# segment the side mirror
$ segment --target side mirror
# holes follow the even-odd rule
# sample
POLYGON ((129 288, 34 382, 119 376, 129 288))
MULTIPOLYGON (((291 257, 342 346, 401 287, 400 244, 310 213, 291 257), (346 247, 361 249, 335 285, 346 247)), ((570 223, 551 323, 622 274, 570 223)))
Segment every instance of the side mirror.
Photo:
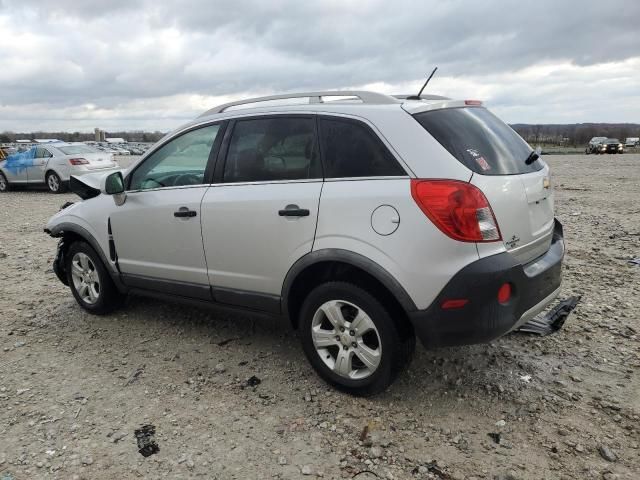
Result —
POLYGON ((117 171, 107 176, 105 180, 104 193, 108 195, 114 195, 119 194, 124 192, 124 182, 121 171, 117 171))
POLYGON ((119 206, 125 203, 126 199, 126 195, 124 187, 124 180, 121 171, 117 171, 110 174, 104 178, 101 190, 104 194, 113 196, 115 204, 119 206))

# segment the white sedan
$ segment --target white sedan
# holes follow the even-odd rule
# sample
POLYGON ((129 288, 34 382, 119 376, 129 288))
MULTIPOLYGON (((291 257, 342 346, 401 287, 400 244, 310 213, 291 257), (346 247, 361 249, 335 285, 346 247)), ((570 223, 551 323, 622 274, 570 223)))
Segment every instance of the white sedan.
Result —
POLYGON ((92 172, 114 170, 118 168, 112 154, 99 151, 88 145, 80 143, 69 143, 57 142, 49 144, 36 145, 25 151, 12 154, 0 162, 0 192, 7 191, 14 185, 46 184, 52 193, 61 193, 67 190, 69 180, 71 175, 77 176, 92 172))

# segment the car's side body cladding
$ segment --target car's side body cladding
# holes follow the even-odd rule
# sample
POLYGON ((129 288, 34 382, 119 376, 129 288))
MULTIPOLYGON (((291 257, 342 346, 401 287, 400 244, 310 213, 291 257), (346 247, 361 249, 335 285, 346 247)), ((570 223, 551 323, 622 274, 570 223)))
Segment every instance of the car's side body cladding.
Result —
POLYGON ((315 250, 301 258, 291 267, 284 280, 282 291, 282 310, 285 315, 288 315, 288 311, 287 306, 292 286, 300 274, 306 269, 316 264, 328 262, 339 262, 351 265, 364 271, 374 277, 390 291, 407 312, 418 310, 416 305, 403 287, 392 275, 379 265, 368 258, 355 252, 347 250, 334 248, 326 248, 328 249, 315 250))

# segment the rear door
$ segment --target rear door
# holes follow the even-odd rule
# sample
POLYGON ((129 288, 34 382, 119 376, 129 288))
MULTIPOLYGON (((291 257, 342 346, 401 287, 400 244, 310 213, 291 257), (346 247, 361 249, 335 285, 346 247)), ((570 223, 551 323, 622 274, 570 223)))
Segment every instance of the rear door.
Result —
POLYGON ((51 150, 43 146, 38 146, 36 149, 35 157, 32 165, 27 170, 28 183, 43 183, 45 180, 45 174, 48 162, 54 156, 51 150))
MULTIPOLYGON (((497 219, 505 247, 522 263, 533 260, 547 251, 551 243, 554 221, 553 195, 549 179, 549 167, 540 159, 527 163, 527 159, 532 151, 531 147, 513 130, 484 107, 461 107, 427 111, 415 114, 416 120, 454 157, 474 172, 470 182, 479 187, 487 197, 497 219)), ((491 253, 491 247, 478 249, 481 256, 491 253)))
POLYGON ((216 300, 225 303, 278 311, 281 290, 285 275, 293 263, 312 249, 317 219, 319 199, 322 186, 322 173, 316 138, 316 124, 313 116, 276 115, 278 116, 242 118, 231 122, 228 129, 225 151, 216 165, 216 183, 206 192, 202 204, 202 226, 209 280, 216 300))

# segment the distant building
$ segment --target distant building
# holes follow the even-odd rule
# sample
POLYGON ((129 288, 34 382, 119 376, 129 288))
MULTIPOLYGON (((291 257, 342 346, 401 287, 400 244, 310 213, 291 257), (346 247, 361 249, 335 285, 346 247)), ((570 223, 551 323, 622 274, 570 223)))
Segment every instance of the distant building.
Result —
POLYGON ((119 138, 113 137, 115 138, 105 138, 106 143, 115 144, 127 143, 125 139, 123 138, 119 138))
POLYGON ((97 142, 105 142, 106 137, 106 133, 105 131, 100 129, 101 128, 94 128, 94 140, 97 142))
POLYGON ((36 143, 46 143, 61 142, 61 140, 57 139, 37 139, 36 137, 35 142, 36 143))

